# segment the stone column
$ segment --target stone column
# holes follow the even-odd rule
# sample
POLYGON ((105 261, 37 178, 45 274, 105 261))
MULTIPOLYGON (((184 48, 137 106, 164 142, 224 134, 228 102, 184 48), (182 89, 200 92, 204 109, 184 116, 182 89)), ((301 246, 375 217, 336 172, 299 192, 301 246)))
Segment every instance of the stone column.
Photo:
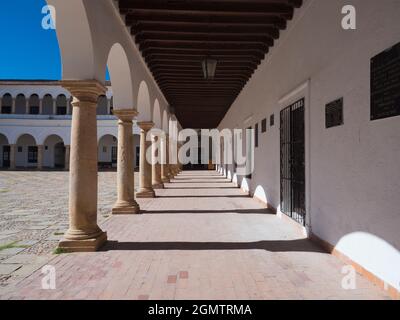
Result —
POLYGON ((111 107, 110 109, 111 105, 111 100, 107 98, 107 115, 111 115, 112 114, 111 111, 111 107))
POLYGON ((70 145, 65 145, 65 170, 69 170, 70 160, 70 145))
POLYGON ((15 170, 16 168, 16 153, 17 145, 15 144, 10 144, 10 167, 8 167, 12 170, 15 170))
POLYGON ((42 170, 43 168, 43 161, 44 147, 43 145, 39 145, 37 146, 38 150, 37 164, 37 168, 38 170, 42 170))
POLYGON ((71 126, 70 170, 69 203, 69 228, 63 239, 59 242, 59 248, 63 251, 67 252, 88 251, 95 251, 107 241, 107 234, 101 230, 97 224, 97 190, 98 186, 97 165, 97 127, 96 110, 98 97, 106 92, 106 88, 96 80, 73 80, 71 81, 62 81, 62 86, 71 92, 74 98, 73 103, 73 112, 71 126))
POLYGON ((166 135, 162 138, 161 142, 162 148, 161 146, 162 151, 162 155, 161 174, 161 178, 163 183, 169 183, 170 181, 168 171, 168 167, 169 155, 167 143, 168 136, 166 135))
POLYGON ((137 111, 132 109, 125 109, 123 110, 114 110, 114 114, 119 118, 118 125, 118 143, 117 178, 117 184, 118 198, 112 210, 112 214, 136 214, 140 212, 140 208, 135 199, 134 172, 133 160, 134 156, 133 147, 133 137, 132 133, 133 125, 133 118, 137 116, 137 111))
POLYGON ((15 114, 16 112, 16 99, 14 96, 12 99, 12 114, 15 114))
POLYGON ((57 115, 57 97, 55 100, 54 97, 52 101, 53 103, 53 115, 57 115))
POLYGON ((153 189, 163 189, 164 187, 162 180, 161 173, 161 163, 156 159, 159 159, 159 150, 157 150, 154 146, 157 141, 160 138, 156 135, 152 135, 152 139, 153 147, 152 151, 153 153, 152 174, 152 185, 153 189))
POLYGON ((136 195, 137 198, 155 198, 155 193, 152 187, 152 165, 147 161, 146 157, 146 153, 148 148, 152 148, 152 142, 145 139, 149 130, 154 126, 154 122, 139 122, 138 125, 141 129, 140 140, 140 168, 139 172, 140 182, 140 187, 139 191, 136 195))
POLYGON ((43 113, 43 99, 40 99, 39 102, 39 114, 42 115, 43 113))

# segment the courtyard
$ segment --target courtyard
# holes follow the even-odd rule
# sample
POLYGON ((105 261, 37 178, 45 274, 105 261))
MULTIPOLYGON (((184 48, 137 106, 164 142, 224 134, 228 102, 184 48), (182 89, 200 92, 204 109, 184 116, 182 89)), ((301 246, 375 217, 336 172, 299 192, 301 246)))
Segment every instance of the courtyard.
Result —
POLYGON ((356 290, 346 290, 342 288, 344 264, 335 257, 324 252, 304 236, 295 225, 281 219, 263 205, 249 197, 223 176, 213 171, 184 171, 165 185, 165 189, 156 190, 157 197, 153 199, 138 199, 143 213, 139 215, 112 216, 111 211, 117 197, 116 172, 99 172, 98 217, 100 227, 108 233, 109 242, 96 253, 57 254, 54 250, 68 227, 68 172, 0 171, 0 299, 389 299, 387 294, 360 275, 356 276, 356 290), (42 289, 43 274, 41 268, 45 265, 55 266, 56 274, 56 288, 52 290, 42 289))

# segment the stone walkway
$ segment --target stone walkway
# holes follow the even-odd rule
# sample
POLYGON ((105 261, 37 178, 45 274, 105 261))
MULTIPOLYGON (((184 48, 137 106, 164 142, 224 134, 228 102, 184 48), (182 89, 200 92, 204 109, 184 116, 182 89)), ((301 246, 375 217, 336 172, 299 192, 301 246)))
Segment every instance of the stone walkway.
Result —
MULTIPOLYGON (((310 299, 388 299, 387 295, 361 276, 357 276, 357 288, 353 290, 342 290, 342 264, 337 258, 325 253, 301 235, 293 225, 280 219, 257 202, 245 195, 228 181, 213 172, 183 172, 162 190, 157 190, 157 199, 141 199, 139 203, 144 211, 142 215, 116 216, 101 221, 102 228, 108 232, 109 243, 99 252, 89 253, 52 255, 45 263, 38 261, 37 265, 47 263, 55 268, 56 290, 42 289, 43 274, 40 268, 24 278, 16 285, 8 286, 0 294, 0 299, 310 299)), ((107 216, 115 198, 115 173, 100 173, 99 211, 107 216)), ((30 206, 23 199, 28 195, 20 193, 21 204, 16 203, 11 207, 25 210, 44 207, 39 203, 30 206)), ((43 188, 34 192, 46 192, 46 183, 53 183, 43 175, 43 188)), ((47 189, 48 194, 65 196, 61 188, 52 191, 47 189)), ((18 266, 18 257, 24 258, 23 251, 13 256, 18 266)), ((53 212, 54 208, 48 207, 39 214, 49 215, 46 210, 53 212)), ((27 196, 33 201, 38 198, 34 194, 27 196)), ((61 211, 65 211, 56 200, 52 198, 61 211)), ((65 188, 65 177, 58 182, 65 188)), ((41 223, 39 217, 33 225, 41 223)), ((1 200, 2 206, 5 198, 3 193, 1 200)))

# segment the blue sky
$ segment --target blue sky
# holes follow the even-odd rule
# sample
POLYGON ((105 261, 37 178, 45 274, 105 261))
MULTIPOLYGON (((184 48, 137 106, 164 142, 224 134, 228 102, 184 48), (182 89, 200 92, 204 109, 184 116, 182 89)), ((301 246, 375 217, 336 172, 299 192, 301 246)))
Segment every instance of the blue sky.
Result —
POLYGON ((47 4, 45 0, 2 0, 0 10, 0 37, 2 45, 0 51, 0 79, 37 80, 60 80, 62 71, 60 52, 57 38, 55 30, 46 30, 42 28, 42 20, 44 16, 41 9, 47 4))
POLYGON ((43 0, 8 0, 1 1, 0 20, 0 31, 2 46, 0 53, 0 79, 42 79, 57 80, 61 79, 61 61, 59 48, 55 30, 44 30, 41 25, 42 20, 44 16, 41 12, 42 8, 47 3, 43 0))

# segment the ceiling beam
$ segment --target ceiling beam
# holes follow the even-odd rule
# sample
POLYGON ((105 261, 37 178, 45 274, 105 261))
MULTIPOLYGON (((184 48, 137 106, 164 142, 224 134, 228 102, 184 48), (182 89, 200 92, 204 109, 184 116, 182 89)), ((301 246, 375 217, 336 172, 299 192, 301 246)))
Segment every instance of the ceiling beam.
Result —
POLYGON ((167 41, 196 42, 213 42, 217 41, 230 42, 241 42, 244 46, 248 43, 262 43, 268 46, 272 46, 274 41, 273 38, 265 34, 243 34, 221 33, 200 33, 178 32, 141 32, 135 35, 135 41, 140 44, 145 43, 148 41, 160 42, 167 41))
POLYGON ((275 39, 279 38, 279 29, 272 24, 252 24, 214 23, 210 24, 189 22, 163 22, 141 21, 132 25, 131 30, 132 35, 144 32, 175 32, 198 33, 210 33, 247 34, 260 34, 267 35, 272 38, 275 39))
POLYGON ((245 44, 240 41, 210 41, 204 40, 200 41, 192 40, 145 40, 139 44, 139 50, 142 51, 146 49, 153 48, 172 48, 192 49, 211 50, 215 49, 226 50, 241 50, 244 48, 251 50, 256 50, 260 51, 267 52, 269 47, 268 44, 261 42, 248 42, 245 44))
POLYGON ((136 10, 125 12, 122 9, 121 13, 126 15, 125 16, 126 25, 131 26, 142 21, 163 22, 184 22, 207 23, 228 23, 233 24, 237 23, 242 24, 266 24, 275 26, 280 29, 286 29, 287 23, 287 19, 284 17, 275 15, 267 14, 230 13, 222 12, 216 13, 188 12, 184 12, 171 11, 173 12, 151 11, 153 12, 136 10))

